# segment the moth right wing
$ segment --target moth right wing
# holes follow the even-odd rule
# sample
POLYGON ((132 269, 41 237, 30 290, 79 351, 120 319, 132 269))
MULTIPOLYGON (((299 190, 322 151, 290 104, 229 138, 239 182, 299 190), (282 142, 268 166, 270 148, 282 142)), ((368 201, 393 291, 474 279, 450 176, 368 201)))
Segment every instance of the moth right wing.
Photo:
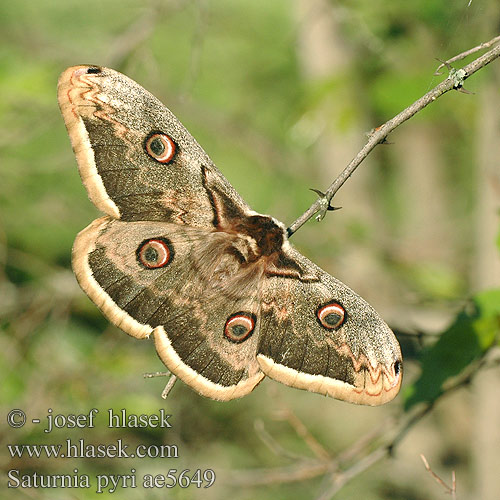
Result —
POLYGON ((399 391, 402 378, 402 364, 400 347, 392 331, 372 307, 345 285, 325 272, 293 249, 288 248, 289 269, 283 268, 269 275, 263 283, 262 293, 261 320, 257 359, 263 372, 271 378, 290 386, 326 395, 353 403, 369 405, 380 405, 393 399, 399 391))

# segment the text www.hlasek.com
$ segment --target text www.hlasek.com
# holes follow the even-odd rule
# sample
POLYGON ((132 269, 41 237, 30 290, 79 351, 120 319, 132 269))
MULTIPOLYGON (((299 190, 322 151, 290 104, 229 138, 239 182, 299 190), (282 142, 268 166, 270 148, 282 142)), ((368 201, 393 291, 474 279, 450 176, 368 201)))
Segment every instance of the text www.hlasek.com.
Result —
POLYGON ((86 444, 83 438, 75 442, 70 439, 66 439, 65 444, 36 444, 6 445, 12 458, 18 457, 42 458, 42 457, 53 458, 179 458, 177 445, 147 445, 141 444, 128 451, 129 445, 125 444, 121 439, 117 439, 116 443, 108 444, 86 444))

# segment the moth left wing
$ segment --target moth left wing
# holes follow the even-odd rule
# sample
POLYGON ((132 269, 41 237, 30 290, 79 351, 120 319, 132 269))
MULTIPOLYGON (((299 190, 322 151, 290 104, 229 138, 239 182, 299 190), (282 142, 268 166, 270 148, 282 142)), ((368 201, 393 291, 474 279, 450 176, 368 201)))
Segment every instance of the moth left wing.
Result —
POLYGON ((170 222, 212 229, 218 220, 208 184, 216 184, 220 192, 241 211, 248 212, 249 208, 211 161, 207 154, 177 119, 159 100, 130 78, 114 70, 96 66, 74 66, 62 73, 58 85, 58 100, 77 160, 81 177, 91 200, 99 209, 114 218, 128 221, 149 220, 170 222))
POLYGON ((237 277, 240 264, 234 255, 222 252, 231 242, 229 235, 170 223, 137 221, 127 223, 106 216, 94 221, 76 237, 73 253, 73 267, 80 285, 110 321, 130 335, 139 338, 153 336, 158 354, 169 370, 202 395, 219 400, 227 400, 243 396, 252 390, 264 376, 256 360, 258 333, 257 318, 260 306, 258 298, 253 292, 256 288, 252 275, 244 277, 245 286, 230 285, 232 275, 237 277))
POLYGON ((290 386, 326 395, 349 402, 368 405, 378 405, 392 400, 399 391, 402 378, 402 365, 400 347, 392 331, 372 307, 345 285, 322 270, 288 245, 287 254, 290 270, 271 271, 262 286, 261 323, 257 358, 263 372, 271 378, 290 386))

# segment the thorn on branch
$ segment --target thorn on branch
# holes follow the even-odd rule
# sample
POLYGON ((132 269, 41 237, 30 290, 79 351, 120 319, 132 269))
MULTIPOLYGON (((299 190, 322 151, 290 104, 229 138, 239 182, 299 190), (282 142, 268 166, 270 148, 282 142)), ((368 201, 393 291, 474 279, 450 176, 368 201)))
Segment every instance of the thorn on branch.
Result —
MULTIPOLYGON (((448 60, 443 66, 451 67, 451 63, 484 48, 493 46, 495 47, 479 57, 454 74, 455 80, 450 76, 388 121, 383 126, 384 134, 379 131, 372 132, 374 136, 387 136, 396 128, 452 89, 467 93, 463 88, 463 83, 465 79, 471 76, 491 62, 500 57, 500 45, 495 45, 500 40, 500 35, 493 39, 448 60)), ((299 228, 315 215, 317 220, 321 220, 329 209, 330 201, 335 194, 382 139, 378 142, 371 138, 331 184, 327 191, 329 200, 321 198, 317 200, 299 217, 286 229, 289 237, 293 235, 299 228)))
MULTIPOLYGON (((378 132, 382 129, 384 125, 380 125, 371 129, 370 131, 366 132, 366 136, 369 138, 371 138, 374 134, 378 132)), ((385 136, 377 143, 380 144, 388 145, 393 144, 387 140, 387 136, 385 136)))
POLYGON ((320 206, 317 216, 316 214, 316 219, 319 223, 325 216, 327 211, 333 211, 341 209, 343 207, 335 207, 331 205, 331 199, 328 199, 327 195, 318 189, 310 188, 310 190, 314 192, 319 196, 320 202, 320 206))
POLYGON ((455 69, 449 62, 445 61, 440 61, 449 71, 448 79, 453 80, 453 88, 463 93, 470 94, 475 94, 467 90, 463 86, 463 84, 468 75, 464 69, 455 69))

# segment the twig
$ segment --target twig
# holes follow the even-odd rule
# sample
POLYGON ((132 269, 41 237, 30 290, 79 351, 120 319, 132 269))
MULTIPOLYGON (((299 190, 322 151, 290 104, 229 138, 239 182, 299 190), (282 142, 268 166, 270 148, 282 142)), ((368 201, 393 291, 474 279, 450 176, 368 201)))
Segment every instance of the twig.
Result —
POLYGON ((495 43, 500 42, 500 34, 490 41, 482 43, 477 46, 459 54, 446 61, 441 63, 436 70, 435 74, 433 75, 438 76, 442 74, 440 70, 448 64, 451 64, 456 61, 461 60, 470 55, 481 50, 488 48, 495 44, 495 43))
POLYGON ((263 421, 259 419, 254 422, 254 427, 257 434, 260 439, 275 455, 294 460, 302 460, 302 457, 283 448, 265 428, 263 421))
POLYGON ((317 441, 306 426, 290 408, 285 408, 282 412, 283 416, 294 430, 298 436, 302 439, 317 458, 323 460, 330 460, 331 457, 324 447, 317 441))
POLYGON ((153 378, 157 377, 170 376, 165 387, 162 392, 161 397, 164 399, 166 399, 175 384, 177 377, 173 374, 169 372, 156 372, 149 372, 143 374, 144 378, 153 378))
POLYGON ((331 462, 312 460, 308 460, 298 461, 291 465, 287 466, 262 469, 256 469, 249 471, 240 472, 236 471, 231 471, 230 478, 228 474, 227 482, 233 486, 248 488, 249 487, 264 486, 302 481, 319 477, 331 472, 332 466, 331 462))
POLYGON ((326 500, 332 498, 342 487, 359 474, 385 457, 390 456, 408 432, 432 410, 435 404, 441 397, 469 384, 473 378, 485 365, 486 357, 489 353, 486 351, 471 370, 457 379, 433 400, 421 405, 414 413, 404 420, 400 420, 397 430, 392 434, 392 438, 387 439, 369 454, 362 456, 369 444, 373 444, 380 439, 380 435, 373 436, 372 442, 368 443, 363 438, 363 448, 357 442, 353 446, 358 452, 358 458, 349 450, 329 460, 315 459, 303 459, 290 466, 241 472, 232 472, 231 484, 239 486, 254 486, 281 483, 294 482, 321 476, 327 474, 334 474, 333 485, 321 495, 319 500, 326 500), (343 470, 342 466, 346 463, 347 459, 356 461, 353 465, 343 470))
POLYGON ((445 488, 447 493, 451 494, 453 500, 456 500, 456 482, 455 471, 452 471, 452 487, 448 486, 441 477, 436 474, 431 468, 427 460, 423 454, 419 454, 422 460, 426 469, 432 476, 437 482, 445 488))
POLYGON ((194 22, 194 30, 192 37, 191 48, 192 46, 190 61, 189 70, 186 76, 186 82, 184 86, 184 92, 186 93, 191 91, 196 81, 200 69, 200 65, 205 34, 207 27, 210 23, 208 18, 209 10, 205 0, 199 0, 197 4, 197 17, 194 22))
MULTIPOLYGON (((325 206, 330 206, 331 199, 352 174, 360 164, 377 145, 384 142, 389 133, 447 92, 454 89, 460 89, 466 79, 500 56, 500 44, 470 63, 460 70, 460 80, 449 77, 397 115, 371 132, 367 143, 333 182, 325 193, 325 197, 315 201, 308 210, 289 226, 287 231, 290 236, 314 215, 319 212, 317 219, 321 220, 326 213, 325 206)), ((491 44, 492 41, 486 43, 491 44)))
POLYGON ((143 376, 145 378, 153 378, 158 377, 169 376, 170 374, 170 372, 162 372, 156 371, 158 372, 152 372, 144 373, 143 376))
POLYGON ((156 0, 147 5, 142 15, 135 19, 134 21, 125 31, 115 38, 108 51, 107 64, 111 67, 120 68, 131 54, 150 37, 161 18, 163 8, 160 1, 156 0))
POLYGON ((352 479, 367 469, 386 456, 387 450, 383 448, 378 448, 358 461, 348 469, 344 471, 335 478, 332 486, 318 497, 317 500, 329 500, 352 479))
POLYGON ((337 460, 341 463, 347 463, 355 460, 357 456, 361 456, 367 449, 373 449, 374 443, 381 439, 384 434, 387 434, 386 429, 388 428, 392 429, 396 426, 397 422, 393 417, 387 419, 379 425, 366 433, 353 443, 350 447, 343 451, 337 456, 337 460))
POLYGON ((177 377, 173 374, 172 373, 161 395, 162 398, 165 399, 167 398, 170 392, 174 386, 176 381, 177 381, 177 377))

